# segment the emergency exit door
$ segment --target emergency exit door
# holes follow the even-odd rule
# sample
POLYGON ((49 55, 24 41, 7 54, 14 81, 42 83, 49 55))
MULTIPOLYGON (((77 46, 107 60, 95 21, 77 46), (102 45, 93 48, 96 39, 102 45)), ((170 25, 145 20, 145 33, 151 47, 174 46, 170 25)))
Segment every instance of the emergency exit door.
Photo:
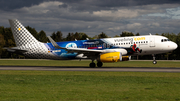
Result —
POLYGON ((150 37, 150 47, 155 47, 155 37, 150 37))

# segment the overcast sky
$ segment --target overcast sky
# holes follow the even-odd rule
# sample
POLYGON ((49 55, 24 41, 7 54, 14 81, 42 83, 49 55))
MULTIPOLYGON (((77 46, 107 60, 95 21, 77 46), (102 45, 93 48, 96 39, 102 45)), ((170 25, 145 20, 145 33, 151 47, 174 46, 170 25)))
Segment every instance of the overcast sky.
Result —
POLYGON ((8 19, 17 19, 25 26, 30 26, 34 28, 38 31, 44 30, 48 36, 53 32, 61 31, 65 37, 69 32, 83 32, 92 37, 99 34, 103 32, 112 37, 120 34, 124 31, 129 31, 135 33, 140 33, 140 35, 146 35, 150 33, 154 34, 159 33, 159 34, 168 32, 176 34, 180 32, 180 0, 0 0, 0 26, 10 27, 8 19))

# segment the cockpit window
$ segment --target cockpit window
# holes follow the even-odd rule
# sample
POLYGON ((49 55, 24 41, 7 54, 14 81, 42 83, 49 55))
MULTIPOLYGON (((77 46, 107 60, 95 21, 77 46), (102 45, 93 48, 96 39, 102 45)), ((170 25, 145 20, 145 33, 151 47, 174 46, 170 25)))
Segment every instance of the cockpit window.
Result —
POLYGON ((161 42, 171 41, 169 39, 161 39, 161 42))

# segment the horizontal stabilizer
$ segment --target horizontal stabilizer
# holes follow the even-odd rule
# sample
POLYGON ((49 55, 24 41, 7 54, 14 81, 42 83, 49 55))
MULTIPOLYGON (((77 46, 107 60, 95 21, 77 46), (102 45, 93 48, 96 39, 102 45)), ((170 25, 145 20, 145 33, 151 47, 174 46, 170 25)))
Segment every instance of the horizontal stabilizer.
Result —
POLYGON ((19 53, 29 52, 27 51, 29 50, 20 49, 17 47, 7 48, 9 47, 5 47, 2 49, 7 49, 8 52, 19 53))

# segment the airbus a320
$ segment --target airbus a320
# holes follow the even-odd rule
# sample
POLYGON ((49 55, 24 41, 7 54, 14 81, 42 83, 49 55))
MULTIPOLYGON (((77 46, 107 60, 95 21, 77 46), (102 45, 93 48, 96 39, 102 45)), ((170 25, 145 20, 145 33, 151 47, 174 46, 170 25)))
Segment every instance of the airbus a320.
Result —
POLYGON ((72 59, 90 59, 93 61, 88 65, 91 67, 102 67, 104 62, 113 62, 126 61, 130 60, 131 56, 136 55, 147 55, 152 54, 153 56, 153 62, 154 64, 158 63, 156 62, 154 54, 159 54, 168 52, 176 49, 177 48, 177 44, 171 41, 167 38, 163 36, 153 35, 134 36, 128 37, 106 38, 95 40, 77 40, 73 41, 55 42, 52 38, 48 36, 49 39, 51 43, 43 43, 38 41, 17 19, 14 20, 9 20, 10 25, 12 30, 16 45, 16 47, 9 48, 5 48, 10 52, 14 52, 20 54, 22 54, 28 57, 34 58, 45 59, 67 59, 65 60, 72 59), (97 62, 97 64, 94 63, 95 59, 97 62))

